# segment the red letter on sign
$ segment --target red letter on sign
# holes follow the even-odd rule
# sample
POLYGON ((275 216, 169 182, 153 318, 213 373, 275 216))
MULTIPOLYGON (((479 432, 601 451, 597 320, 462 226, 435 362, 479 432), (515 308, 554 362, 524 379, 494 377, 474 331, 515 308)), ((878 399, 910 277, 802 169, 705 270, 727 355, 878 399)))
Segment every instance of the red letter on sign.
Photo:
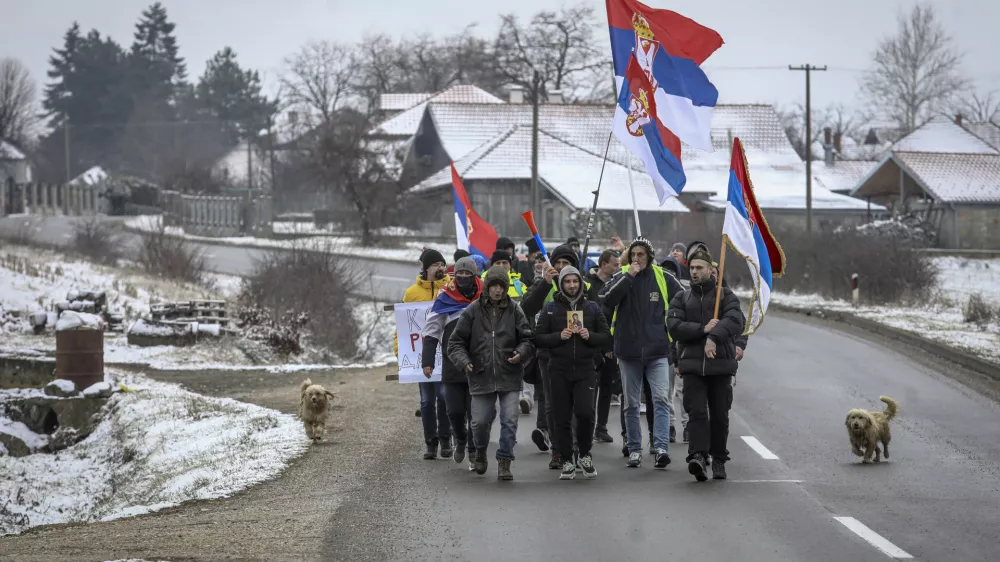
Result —
POLYGON ((412 351, 416 351, 415 344, 417 341, 421 339, 421 335, 418 333, 413 333, 410 335, 411 345, 411 349, 412 351))

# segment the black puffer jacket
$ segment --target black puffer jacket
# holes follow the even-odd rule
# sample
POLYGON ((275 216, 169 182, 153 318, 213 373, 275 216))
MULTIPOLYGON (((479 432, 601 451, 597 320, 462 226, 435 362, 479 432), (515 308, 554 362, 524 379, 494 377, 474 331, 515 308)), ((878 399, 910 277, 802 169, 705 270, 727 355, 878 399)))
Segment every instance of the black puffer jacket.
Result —
POLYGON ((743 315, 738 297, 727 287, 723 287, 723 295, 720 303, 719 322, 707 335, 703 329, 713 317, 717 286, 714 281, 700 284, 692 284, 690 289, 681 292, 672 299, 668 313, 668 329, 678 348, 678 366, 682 375, 735 375, 738 368, 736 357, 736 339, 743 331, 743 315), (705 358, 704 351, 706 337, 716 342, 717 351, 714 359, 705 358))
POLYGON ((583 298, 572 304, 563 293, 559 292, 549 304, 542 311, 536 332, 535 343, 538 349, 549 349, 549 368, 551 372, 558 372, 565 378, 572 380, 579 380, 596 371, 595 359, 602 352, 610 351, 612 347, 612 339, 608 322, 597 303, 583 298), (573 310, 582 311, 583 326, 589 331, 589 340, 584 340, 579 334, 574 334, 567 340, 561 340, 561 333, 567 326, 567 313, 573 310))
MULTIPOLYGON (((495 392, 521 391, 522 385, 523 365, 535 351, 532 341, 533 335, 525 315, 518 304, 505 295, 508 277, 503 271, 505 293, 499 303, 490 301, 488 288, 484 290, 479 300, 472 304, 463 311, 449 339, 447 353, 456 368, 463 372, 468 364, 473 364, 473 371, 466 374, 472 395, 480 395, 495 392), (516 353, 521 355, 521 364, 512 364, 506 361, 516 353)), ((487 287, 494 281, 495 268, 491 268, 486 280, 487 287)))

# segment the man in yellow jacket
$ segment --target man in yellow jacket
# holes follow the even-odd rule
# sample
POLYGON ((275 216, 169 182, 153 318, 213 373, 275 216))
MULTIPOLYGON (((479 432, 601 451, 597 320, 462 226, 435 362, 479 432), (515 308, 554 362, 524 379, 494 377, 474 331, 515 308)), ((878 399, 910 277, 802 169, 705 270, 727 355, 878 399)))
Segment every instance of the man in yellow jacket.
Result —
MULTIPOLYGON (((450 458, 453 452, 451 440, 451 426, 447 413, 442 384, 441 382, 418 382, 420 393, 420 415, 423 425, 426 447, 423 459, 432 460, 437 458, 440 449, 440 457, 450 458)), ((435 299, 440 289, 452 280, 446 274, 447 263, 441 253, 431 248, 423 252, 420 258, 421 272, 416 278, 415 284, 411 286, 405 291, 402 302, 429 302, 435 299)), ((398 333, 394 337, 394 352, 398 357, 398 333)))

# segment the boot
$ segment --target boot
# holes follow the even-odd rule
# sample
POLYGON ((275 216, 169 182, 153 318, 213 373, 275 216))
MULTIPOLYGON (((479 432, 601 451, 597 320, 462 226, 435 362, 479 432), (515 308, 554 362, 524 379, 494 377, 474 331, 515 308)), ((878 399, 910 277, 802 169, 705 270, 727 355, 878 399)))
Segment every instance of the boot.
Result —
POLYGON ((485 474, 488 468, 488 463, 486 454, 486 450, 478 450, 474 467, 477 474, 481 475, 485 474))
POLYGON ((451 438, 449 437, 442 441, 440 447, 440 456, 443 458, 451 458, 453 451, 451 443, 451 438))
POLYGON ((724 461, 713 459, 711 466, 712 471, 713 475, 713 479, 724 480, 727 478, 724 461))
POLYGON ((557 453, 553 453, 549 464, 549 468, 555 470, 562 468, 562 463, 560 455, 557 453))
POLYGON ((466 443, 461 441, 456 441, 456 447, 454 451, 454 459, 456 463, 461 463, 465 459, 466 451, 466 443))
POLYGON ((434 440, 426 446, 426 450, 423 456, 424 460, 433 460, 437 458, 438 441, 434 440))
POLYGON ((498 462, 498 480, 506 481, 510 481, 514 479, 514 477, 511 471, 511 459, 500 459, 498 462))
POLYGON ((688 464, 689 473, 695 476, 697 481, 702 482, 707 480, 706 469, 704 459, 700 456, 696 456, 690 460, 688 464))
POLYGON ((599 442, 610 443, 615 442, 608 432, 606 427, 600 427, 595 430, 595 440, 599 442))

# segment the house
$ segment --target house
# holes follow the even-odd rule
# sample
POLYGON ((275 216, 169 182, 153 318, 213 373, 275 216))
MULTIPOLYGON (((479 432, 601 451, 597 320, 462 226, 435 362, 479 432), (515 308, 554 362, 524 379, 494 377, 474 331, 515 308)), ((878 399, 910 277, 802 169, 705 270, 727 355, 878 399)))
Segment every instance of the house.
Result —
POLYGON ((889 206, 896 212, 920 212, 935 226, 938 233, 938 246, 949 248, 1000 249, 1000 151, 995 144, 1000 136, 986 125, 979 130, 988 133, 989 141, 971 131, 970 126, 945 118, 935 118, 896 142, 871 171, 861 179, 852 191, 853 196, 889 206))
MULTIPOLYGON (((409 139, 403 168, 415 180, 409 194, 428 203, 428 220, 440 221, 442 237, 454 234, 450 163, 454 162, 476 211, 506 235, 517 237, 529 234, 519 214, 531 207, 531 150, 532 106, 524 102, 523 93, 513 88, 509 102, 451 103, 427 99, 413 137, 409 139)), ((721 230, 728 183, 732 137, 740 136, 745 148, 758 199, 770 222, 772 214, 796 227, 805 225, 805 167, 790 143, 772 106, 751 104, 716 106, 712 125, 713 153, 682 147, 682 157, 688 180, 681 196, 659 207, 650 179, 639 161, 631 157, 632 177, 643 236, 661 240, 673 240, 698 226, 721 230)), ((538 107, 538 167, 542 206, 534 211, 546 238, 559 238, 581 233, 586 225, 570 224, 570 216, 593 205, 593 192, 602 179, 597 208, 615 220, 614 231, 624 236, 636 233, 629 187, 629 153, 609 132, 615 105, 560 104, 559 96, 550 96, 550 102, 538 107), (605 153, 608 161, 601 176, 605 153)), ((833 193, 821 186, 813 186, 813 208, 833 227, 847 220, 862 222, 869 216, 866 202, 833 193)), ((390 119, 390 123, 406 116, 407 128, 399 127, 400 137, 412 128, 413 113, 408 110, 390 119)), ((392 128, 384 125, 380 128, 387 134, 392 128)))
POLYGON ((33 181, 33 170, 31 164, 26 155, 15 143, 6 140, 0 139, 0 183, 6 183, 12 179, 17 184, 29 183, 33 181))

